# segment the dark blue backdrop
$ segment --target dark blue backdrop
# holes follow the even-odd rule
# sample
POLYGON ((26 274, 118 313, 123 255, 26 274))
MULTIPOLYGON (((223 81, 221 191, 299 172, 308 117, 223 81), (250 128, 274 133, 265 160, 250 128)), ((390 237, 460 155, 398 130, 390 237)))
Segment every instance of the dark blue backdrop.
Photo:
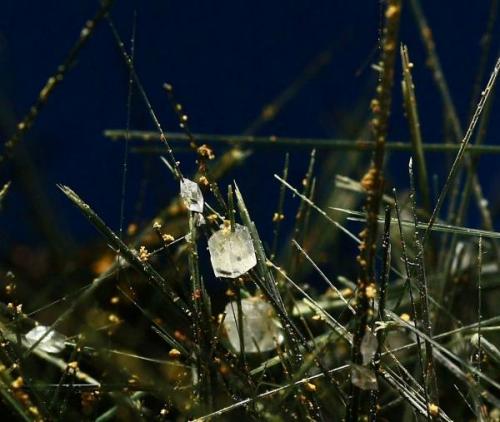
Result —
MULTIPOLYGON (((274 122, 262 128, 260 134, 317 137, 340 137, 352 135, 352 126, 366 116, 375 76, 369 65, 375 58, 380 22, 380 3, 373 1, 313 1, 297 0, 292 2, 164 1, 117 1, 111 13, 122 36, 129 39, 135 8, 137 12, 136 67, 166 130, 178 130, 161 86, 167 80, 174 85, 178 98, 187 108, 193 132, 239 134, 259 113, 263 105, 288 86, 318 53, 331 45, 332 62, 305 86, 274 122)), ((118 228, 123 144, 108 141, 101 135, 104 129, 124 126, 126 116, 127 72, 106 24, 102 24, 81 54, 74 68, 51 98, 25 141, 39 185, 38 199, 42 205, 45 197, 58 214, 58 225, 79 240, 89 240, 98 236, 55 188, 57 181, 69 185, 86 198, 112 227, 118 228)), ((12 122, 25 114, 49 75, 55 70, 78 35, 84 21, 95 13, 97 2, 3 0, 0 15, 0 91, 2 98, 2 141, 12 132, 12 122)), ((479 58, 479 43, 486 24, 489 2, 450 1, 421 1, 434 34, 450 89, 464 126, 469 110, 470 96, 479 58)), ((413 18, 407 7, 403 15, 401 38, 408 45, 415 67, 414 76, 425 140, 440 141, 443 137, 440 99, 425 63, 425 56, 413 18)), ((253 171, 237 171, 235 175, 259 224, 269 224, 278 188, 271 175, 282 168, 283 152, 256 153, 248 162, 253 171)), ((38 242, 37 224, 22 188, 15 182, 6 208, 1 216, 3 237, 16 242, 38 242)), ((177 191, 161 163, 153 159, 149 170, 153 176, 147 188, 141 218, 148 218, 177 191)), ((144 156, 131 154, 127 201, 127 221, 133 220, 144 169, 144 156)), ((499 197, 494 188, 498 178, 495 171, 498 158, 482 159, 481 177, 487 194, 494 201, 499 197)), ((391 133, 393 138, 408 139, 397 82, 391 133)), ((408 156, 403 154, 391 160, 395 183, 400 186, 408 185, 405 168, 408 156)), ((152 128, 141 101, 136 97, 132 111, 133 128, 152 128)), ((308 152, 302 150, 292 154, 292 181, 297 183, 305 169, 308 152)), ((495 143, 499 133, 497 105, 493 113, 488 143, 495 143)), ((443 156, 429 155, 431 171, 443 171, 443 156)), ((498 52, 498 26, 494 33, 493 56, 498 52)), ((191 156, 184 161, 189 166, 191 156)))

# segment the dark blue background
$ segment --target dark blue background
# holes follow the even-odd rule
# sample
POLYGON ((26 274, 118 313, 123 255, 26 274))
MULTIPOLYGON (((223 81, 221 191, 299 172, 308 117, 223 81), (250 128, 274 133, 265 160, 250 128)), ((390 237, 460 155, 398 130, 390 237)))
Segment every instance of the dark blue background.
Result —
MULTIPOLYGON (((260 134, 314 137, 351 137, 367 115, 376 76, 369 64, 375 61, 381 15, 379 2, 371 1, 296 1, 291 2, 165 1, 117 1, 111 13, 123 38, 129 40, 133 19, 133 10, 137 9, 136 68, 165 129, 179 131, 161 86, 166 80, 174 85, 178 99, 185 105, 193 132, 238 134, 259 114, 262 107, 290 84, 317 54, 331 46, 332 61, 319 75, 309 82, 273 122, 262 128, 260 134)), ((26 201, 26 194, 15 178, 11 194, 1 217, 3 237, 11 242, 42 242, 32 210, 34 204, 46 202, 57 214, 57 224, 65 235, 86 242, 97 237, 93 229, 71 206, 55 187, 58 182, 72 186, 113 228, 118 229, 123 144, 105 139, 101 133, 107 128, 124 128, 126 118, 127 72, 107 25, 103 22, 80 55, 74 68, 52 96, 24 143, 33 162, 39 189, 34 201, 26 201)), ((49 75, 55 71, 76 39, 83 24, 97 10, 97 2, 3 0, 0 15, 0 85, 2 125, 1 137, 4 141, 12 131, 12 123, 26 113, 49 75)), ((433 31, 447 80, 464 127, 469 113, 471 93, 480 53, 479 42, 486 26, 490 2, 451 1, 421 2, 433 31)), ((144 221, 176 194, 177 188, 158 159, 131 154, 128 185, 126 222, 130 222, 138 216, 144 221), (150 178, 142 211, 135 210, 146 167, 150 178)), ((414 77, 425 141, 439 142, 443 138, 441 101, 425 63, 425 55, 410 9, 403 10, 401 40, 408 44, 414 67, 414 77)), ((235 176, 259 225, 269 226, 279 189, 271 174, 282 171, 283 152, 261 152, 255 154, 235 176)), ((403 116, 399 84, 400 66, 398 61, 391 139, 409 140, 407 126, 403 116)), ((498 196, 496 190, 498 157, 481 159, 481 177, 487 196, 496 203, 498 196)), ((406 174, 407 153, 391 157, 392 182, 401 188, 408 185, 406 174)), ((298 185, 307 164, 308 150, 292 152, 291 182, 298 185)), ((133 129, 153 128, 142 103, 136 95, 132 110, 133 129)), ((499 134, 498 114, 499 107, 495 105, 487 143, 495 144, 499 134)), ((441 155, 428 155, 430 171, 444 174, 446 161, 441 155)), ((494 33, 492 56, 498 55, 498 24, 494 33)), ((192 169, 193 156, 180 156, 186 169, 192 169)), ((13 169, 3 169, 2 181, 7 180, 13 169)), ((366 168, 353 169, 353 175, 359 177, 366 168)), ((324 183, 320 188, 323 193, 331 187, 324 183)), ((488 73, 494 62, 490 56, 488 73)), ((219 156, 223 147, 216 147, 219 156)))

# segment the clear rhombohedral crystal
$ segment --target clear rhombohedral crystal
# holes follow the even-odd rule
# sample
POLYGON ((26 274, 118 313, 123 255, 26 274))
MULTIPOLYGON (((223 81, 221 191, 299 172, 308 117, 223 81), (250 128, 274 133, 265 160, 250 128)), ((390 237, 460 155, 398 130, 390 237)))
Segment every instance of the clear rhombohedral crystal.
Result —
MULTIPOLYGON (((43 351, 47 353, 58 353, 62 351, 65 347, 65 336, 59 333, 54 330, 50 331, 37 346, 36 349, 43 351)), ((36 343, 50 328, 42 325, 38 325, 25 334, 24 339, 28 347, 30 347, 36 343)))
MULTIPOLYGON (((241 299, 242 315, 242 328, 245 353, 249 353, 266 352, 275 349, 276 345, 282 343, 284 339, 283 335, 283 331, 276 319, 274 311, 271 305, 258 297, 241 299)), ((235 300, 226 305, 225 312, 224 326, 226 330, 230 344, 237 352, 241 352, 238 325, 239 321, 238 314, 238 304, 235 300)))
POLYGON ((198 184, 186 178, 180 179, 180 194, 185 204, 188 209, 195 212, 202 213, 204 205, 204 200, 203 195, 200 188, 198 184))
POLYGON ((208 240, 208 246, 212 265, 214 272, 217 277, 235 278, 240 276, 248 271, 255 266, 257 262, 253 243, 247 227, 237 224, 233 233, 229 227, 225 227, 214 233, 208 240))

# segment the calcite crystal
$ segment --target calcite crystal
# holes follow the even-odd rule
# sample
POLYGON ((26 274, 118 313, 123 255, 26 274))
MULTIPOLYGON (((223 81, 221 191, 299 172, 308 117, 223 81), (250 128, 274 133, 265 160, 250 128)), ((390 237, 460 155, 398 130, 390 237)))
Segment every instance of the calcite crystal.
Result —
MULTIPOLYGON (((61 352, 65 347, 65 336, 53 330, 49 332, 37 346, 36 349, 43 351, 47 353, 51 353, 55 354, 61 352)), ((24 339, 27 347, 33 346, 38 340, 44 336, 46 332, 50 330, 50 327, 38 325, 25 334, 24 339)))
MULTIPOLYGON (((242 328, 244 348, 245 353, 249 353, 266 352, 275 349, 276 345, 283 341, 283 331, 277 320, 271 305, 258 297, 241 299, 242 315, 242 328)), ((230 344, 237 352, 241 352, 238 326, 239 322, 238 305, 237 301, 231 301, 225 308, 225 314, 224 325, 230 344)))
POLYGON ((180 181, 180 194, 185 204, 188 209, 195 212, 202 213, 204 205, 204 200, 203 195, 200 188, 198 184, 186 178, 182 178, 180 181))
POLYGON ((255 266, 257 262, 255 251, 251 237, 247 227, 237 224, 233 233, 229 227, 224 227, 212 235, 208 241, 208 246, 212 265, 214 272, 217 277, 235 278, 240 276, 248 271, 255 266))
POLYGON ((372 360, 377 350, 378 346, 378 342, 377 338, 373 332, 368 328, 365 333, 361 342, 360 350, 362 355, 363 365, 368 365, 372 360))

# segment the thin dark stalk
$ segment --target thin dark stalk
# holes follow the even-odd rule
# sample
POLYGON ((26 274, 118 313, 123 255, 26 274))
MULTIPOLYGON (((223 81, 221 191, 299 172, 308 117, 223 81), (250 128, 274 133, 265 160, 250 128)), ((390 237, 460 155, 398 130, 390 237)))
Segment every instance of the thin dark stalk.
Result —
POLYGON ((476 367, 458 356, 436 341, 434 338, 429 336, 411 324, 405 321, 391 311, 386 310, 386 316, 414 333, 419 335, 426 341, 432 344, 432 346, 444 355, 448 360, 454 361, 473 374, 477 375, 484 381, 493 387, 500 391, 500 383, 483 372, 478 371, 476 367))
POLYGON ((478 101, 481 93, 481 87, 483 83, 484 76, 487 68, 487 64, 490 54, 493 37, 493 32, 497 18, 499 1, 497 0, 490 0, 490 5, 488 13, 488 20, 483 34, 479 43, 481 48, 480 59, 471 97, 470 114, 472 115, 475 105, 478 101))
POLYGON ((172 84, 166 83, 162 86, 166 92, 172 109, 176 115, 179 122, 179 126, 183 131, 189 142, 190 149, 196 150, 198 145, 190 129, 188 122, 189 119, 182 106, 176 99, 174 95, 173 88, 172 84))
MULTIPOLYGON (((257 266, 255 271, 258 275, 252 279, 256 284, 264 293, 276 312, 278 316, 286 334, 294 367, 298 368, 303 364, 304 357, 300 350, 301 345, 309 354, 313 351, 306 339, 291 319, 286 309, 281 295, 278 289, 274 278, 269 268, 269 264, 261 241, 254 223, 251 218, 240 191, 235 184, 235 191, 239 211, 242 222, 246 225, 250 232, 256 253, 257 261, 257 266)), ((321 361, 315 360, 317 366, 325 375, 328 373, 321 361)), ((331 377, 327 376, 338 393, 342 398, 342 393, 339 389, 335 381, 331 377)))
MULTIPOLYGON (((123 256, 129 263, 135 269, 146 276, 147 280, 160 289, 169 299, 188 319, 191 319, 192 312, 190 308, 178 294, 172 289, 161 275, 145 260, 141 260, 137 253, 124 244, 120 239, 88 205, 73 191, 68 186, 59 185, 59 187, 66 196, 85 216, 106 239, 113 248, 123 254, 123 256)), ((90 288, 84 293, 88 293, 90 288)))
MULTIPOLYGON (((478 323, 477 322, 468 325, 441 333, 433 336, 433 340, 444 339, 453 335, 458 334, 462 334, 470 332, 472 333, 477 332, 478 323)), ((382 352, 381 356, 385 356, 390 353, 395 354, 393 353, 404 351, 416 347, 420 344, 416 341, 384 352, 382 352)), ((265 362, 258 367, 251 371, 251 374, 256 374, 261 372, 271 367, 276 364, 276 358, 272 358, 265 362)), ((483 330, 487 326, 496 324, 500 322, 500 315, 483 321, 482 324, 483 330)), ((386 316, 383 317, 387 320, 386 316)), ((496 328, 495 326, 490 328, 496 328)))
MULTIPOLYGON (((106 422, 111 420, 115 420, 116 416, 116 414, 118 411, 118 405, 116 405, 110 408, 95 419, 95 422, 106 422)), ((147 393, 143 391, 138 391, 134 393, 129 397, 129 401, 133 403, 139 400, 145 396, 147 395, 147 393)))
MULTIPOLYGON (((302 229, 302 234, 304 239, 307 237, 309 228, 311 213, 311 208, 307 203, 306 208, 304 214, 302 229)), ((317 181, 316 177, 313 177, 309 191, 309 197, 308 197, 310 201, 314 201, 314 199, 316 191, 316 181, 317 181)))
POLYGON ((243 316, 244 318, 243 311, 241 301, 241 290, 239 285, 236 282, 232 283, 235 292, 237 309, 237 313, 235 313, 234 308, 231 301, 231 309, 233 313, 233 317, 235 321, 237 326, 240 351, 239 355, 240 359, 240 362, 244 368, 246 364, 245 353, 245 346, 243 324, 243 316))
POLYGON ((187 362, 191 362, 191 358, 193 351, 186 348, 183 344, 178 341, 169 333, 161 326, 156 322, 154 317, 143 307, 135 300, 124 290, 119 286, 117 288, 119 292, 133 304, 148 321, 152 324, 151 329, 170 345, 169 346, 178 350, 186 357, 187 362))
POLYGON ((277 175, 275 173, 274 177, 281 183, 285 186, 292 192, 331 223, 349 237, 357 243, 359 244, 362 242, 356 236, 343 226, 328 215, 324 210, 319 207, 310 199, 299 192, 296 188, 291 185, 286 181, 282 179, 277 175))
MULTIPOLYGON (((247 398, 226 407, 218 410, 209 415, 196 419, 198 421, 206 420, 208 418, 221 415, 241 407, 248 405, 257 400, 277 394, 286 389, 291 388, 297 385, 306 383, 325 376, 322 372, 296 381, 290 384, 286 384, 282 386, 269 390, 255 397, 247 398)), ((443 338, 454 334, 458 332, 477 329, 477 323, 472 324, 434 336, 434 339, 443 338)), ((393 353, 415 347, 418 343, 411 343, 382 354, 385 355, 389 353, 393 353)), ((348 369, 350 365, 342 365, 342 366, 329 370, 329 374, 336 373, 348 369)), ((483 325, 497 324, 500 319, 500 317, 496 317, 483 321, 483 325)), ((382 373, 385 379, 393 386, 393 378, 385 372, 382 373)), ((426 415, 425 404, 421 406, 422 415, 426 415)), ((399 393, 404 393, 404 389, 397 388, 399 393)), ((270 367, 268 363, 264 363, 263 367, 266 368, 270 367)), ((386 311, 386 315, 389 315, 386 311)))
MULTIPOLYGON (((177 101, 174 95, 174 90, 172 84, 166 83, 162 86, 166 91, 169 102, 179 122, 179 126, 183 131, 185 136, 189 142, 189 148, 197 153, 198 170, 195 179, 205 178, 205 183, 208 183, 212 192, 217 196, 221 196, 219 187, 215 178, 209 168, 207 162, 214 157, 206 153, 206 145, 199 147, 197 142, 190 128, 189 122, 189 118, 185 111, 183 106, 177 101)), ((168 139, 170 140, 171 136, 167 135, 168 139)))
MULTIPOLYGON (((123 229, 125 217, 125 203, 127 183, 128 160, 129 154, 130 131, 131 113, 134 79, 129 71, 127 102, 126 107, 127 111, 126 120, 126 130, 125 145, 123 155, 122 183, 121 187, 120 218, 119 235, 122 240, 123 238, 123 229)), ((136 22, 137 18, 136 12, 134 12, 131 41, 130 52, 130 59, 133 65, 135 55, 136 22)))
POLYGON ((145 104, 149 114, 159 134, 160 141, 165 145, 170 161, 171 168, 173 169, 173 175, 176 179, 183 178, 178 161, 176 160, 171 147, 156 115, 153 109, 149 99, 136 71, 131 58, 126 51, 123 43, 113 22, 109 16, 107 16, 108 23, 120 52, 136 85, 137 89, 145 104))
POLYGON ((189 224, 190 234, 188 242, 189 250, 188 260, 191 282, 191 296, 193 304, 194 316, 193 320, 194 337, 199 348, 199 353, 197 353, 197 368, 200 379, 198 383, 199 392, 204 404, 207 409, 212 409, 214 404, 214 399, 212 366, 212 357, 210 353, 212 337, 213 338, 208 307, 208 296, 204 287, 200 273, 199 264, 197 242, 197 229, 194 217, 194 212, 189 212, 189 224))
POLYGON ((463 135, 460 122, 457 114, 454 105, 441 65, 434 41, 432 33, 422 9, 419 0, 410 0, 410 7, 414 15, 420 31, 420 34, 428 56, 427 63, 432 71, 432 75, 441 95, 445 110, 455 136, 459 140, 463 138, 463 135))
POLYGON ((451 185, 454 180, 465 153, 465 148, 468 144, 485 104, 492 90, 499 72, 500 70, 500 57, 496 63, 489 80, 478 104, 465 135, 461 142, 460 146, 445 183, 438 198, 437 202, 433 211, 423 238, 423 244, 426 241, 430 233, 431 228, 438 216, 446 196, 451 185))
POLYGON ((300 332, 290 318, 286 310, 281 296, 276 286, 275 280, 267 264, 267 258, 263 247, 254 224, 251 218, 242 196, 237 186, 235 192, 237 199, 237 204, 242 222, 246 225, 250 232, 256 253, 257 261, 257 265, 255 271, 257 275, 254 280, 267 296, 274 308, 283 325, 288 328, 285 332, 289 334, 289 342, 292 355, 296 361, 296 365, 300 365, 302 358, 299 348, 299 344, 305 344, 306 340, 302 336, 300 332))
MULTIPOLYGON (((478 246, 477 270, 478 284, 478 323, 477 327, 478 343, 477 347, 478 351, 477 353, 478 355, 477 363, 479 372, 481 369, 481 333, 482 311, 482 285, 481 281, 482 257, 482 237, 479 237, 478 246)), ((477 384, 481 383, 479 379, 477 379, 477 384)))
MULTIPOLYGON (((472 192, 482 197, 482 192, 481 185, 474 182, 474 176, 479 163, 479 157, 475 156, 470 159, 471 164, 467 173, 465 183, 463 187, 458 210, 455 216, 449 213, 449 221, 457 225, 461 225, 465 220, 472 192)), ((486 129, 490 118, 493 101, 486 102, 483 112, 479 120, 475 140, 475 146, 482 145, 486 133, 486 129)), ((442 253, 446 260, 445 268, 447 269, 448 273, 445 278, 449 282, 449 278, 453 256, 457 243, 457 236, 452 236, 448 246, 441 249, 445 251, 449 253, 442 253)), ((479 203, 479 209, 484 227, 491 230, 493 228, 493 224, 487 201, 483 201, 479 203)), ((496 256, 500 258, 500 252, 497 242, 491 242, 496 256)), ((448 289, 445 284, 443 287, 449 294, 444 296, 445 301, 449 299, 455 287, 448 289)), ((446 245, 446 238, 443 238, 443 245, 446 245)), ((453 193, 452 197, 455 201, 455 197, 453 193)), ((455 207, 449 206, 454 209, 455 207)))
POLYGON ((299 244, 295 239, 292 239, 292 243, 298 250, 309 262, 318 273, 323 280, 327 283, 330 288, 336 292, 339 297, 345 304, 350 311, 354 314, 356 313, 355 309, 352 307, 342 293, 330 280, 307 253, 299 244))
MULTIPOLYGON (((302 183, 303 185, 303 189, 295 219, 293 230, 293 237, 299 239, 302 241, 305 235, 303 231, 304 226, 305 212, 312 186, 313 175, 316 158, 316 150, 314 149, 310 152, 310 157, 308 167, 302 183)), ((300 256, 296 254, 292 251, 290 259, 291 264, 290 267, 290 273, 295 275, 295 272, 300 263, 300 256)))
POLYGON ((430 213, 431 207, 428 177, 426 163, 422 143, 423 145, 420 127, 420 123, 412 75, 411 70, 412 64, 410 60, 407 47, 403 44, 401 47, 401 53, 403 72, 402 88, 407 119, 409 125, 412 143, 418 171, 419 188, 422 195, 424 207, 430 213))
MULTIPOLYGON (((9 405, 13 413, 22 420, 29 422, 33 422, 33 418, 29 410, 24 407, 18 400, 15 395, 15 393, 10 387, 13 380, 10 378, 8 373, 5 373, 0 379, 0 395, 5 403, 9 405)), ((0 334, 0 337, 4 340, 3 334, 0 334)))
MULTIPOLYGON (((0 392, 4 389, 1 384, 1 381, 8 381, 11 387, 13 380, 10 376, 10 371, 16 371, 28 388, 33 382, 32 378, 28 370, 28 365, 25 366, 26 356, 22 354, 21 344, 14 344, 8 342, 2 329, 0 329, 0 340, 4 346, 0 358, 4 369, 0 375, 0 392)), ((46 404, 46 400, 42 399, 39 392, 32 390, 32 398, 28 398, 28 402, 35 404, 42 417, 49 418, 49 412, 46 404)), ((13 316, 16 324, 20 321, 21 316, 19 310, 15 307, 13 316)), ((20 341, 20 333, 18 327, 14 327, 14 336, 16 339, 16 343, 20 341)), ((6 395, 4 397, 12 395, 13 400, 17 400, 16 395, 12 388, 8 388, 6 395)))
MULTIPOLYGON (((374 271, 378 225, 378 213, 383 193, 384 180, 383 173, 385 148, 391 110, 392 92, 401 10, 401 0, 389 0, 385 9, 385 20, 381 47, 380 76, 375 98, 371 104, 373 116, 372 125, 373 136, 376 146, 370 168, 361 182, 367 193, 365 210, 367 218, 366 226, 361 235, 360 253, 358 257, 358 269, 356 321, 354 332, 353 346, 351 352, 353 364, 360 364, 362 359, 360 348, 362 339, 366 331, 370 302, 367 292, 368 287, 376 282, 374 271)), ((351 398, 346 414, 346 422, 353 422, 358 420, 361 393, 360 389, 351 383, 351 398)))
MULTIPOLYGON (((262 109, 258 116, 242 131, 246 135, 252 135, 256 133, 261 129, 263 125, 275 119, 282 111, 289 102, 296 96, 309 80, 313 79, 331 60, 332 56, 331 50, 332 46, 321 52, 311 61, 294 81, 267 104, 262 109)), ((252 150, 248 149, 243 149, 238 146, 235 146, 220 156, 211 168, 211 173, 212 181, 219 179, 232 168, 243 163, 252 154, 252 150)), ((197 134, 193 136, 197 139, 203 141, 197 134)))
MULTIPOLYGON (((50 401, 47 408, 54 412, 61 390, 61 386, 63 385, 70 374, 70 369, 68 366, 62 373, 56 388, 53 393, 52 399, 50 401)), ((77 361, 78 363, 80 357, 78 352, 79 348, 77 342, 77 346, 73 350, 69 358, 69 362, 77 361)), ((67 400, 67 396, 62 405, 60 405, 56 413, 62 417, 65 414, 63 409, 67 400)), ((74 379, 72 378, 70 382, 73 383, 74 379)))
POLYGON ((235 232, 235 219, 234 198, 232 185, 228 185, 228 216, 229 217, 230 225, 231 232, 235 232))
MULTIPOLYGON (((384 378, 401 396, 404 399, 421 415, 426 416, 428 411, 425 406, 425 404, 421 398, 408 388, 407 384, 397 376, 395 372, 388 369, 381 374, 385 377, 384 378)), ((440 410, 440 415, 442 419, 446 421, 451 422, 450 418, 440 410)), ((417 417, 415 414, 415 418, 417 417)))
POLYGON ((345 338, 350 342, 352 342, 351 336, 342 324, 337 321, 332 315, 325 310, 303 289, 294 281, 279 267, 272 263, 269 264, 280 273, 285 280, 307 299, 310 304, 312 304, 318 314, 320 314, 325 317, 325 320, 330 327, 336 331, 340 335, 345 338))
MULTIPOLYGON (((378 307, 378 320, 384 323, 385 317, 385 311, 387 287, 389 281, 391 254, 390 229, 391 229, 391 208, 387 205, 385 213, 384 233, 382 243, 383 263, 379 280, 380 289, 378 307)), ((380 365, 381 354, 385 338, 384 330, 379 330, 377 333, 377 339, 378 343, 373 362, 373 368, 377 374, 381 366, 380 365)), ((377 419, 377 411, 379 404, 379 390, 370 390, 370 402, 369 407, 370 421, 375 422, 377 419)))
MULTIPOLYGON (((377 143, 367 140, 338 139, 320 138, 300 138, 273 136, 228 135, 200 133, 192 134, 198 141, 232 145, 244 145, 249 144, 253 147, 272 148, 288 148, 292 147, 302 149, 314 148, 318 150, 365 151, 374 151, 377 143)), ((430 153, 446 153, 457 152, 461 145, 438 142, 427 142, 422 144, 423 151, 430 153)), ((473 145, 469 144, 466 148, 467 153, 473 155, 488 154, 500 154, 500 145, 473 145)), ((158 132, 130 130, 129 135, 130 139, 150 143, 160 140, 158 132)), ((414 148, 413 143, 389 140, 386 146, 386 150, 392 152, 411 152, 414 148)), ((119 140, 126 139, 126 130, 118 129, 104 131, 104 136, 112 140, 119 140)), ((153 147, 135 147, 130 151, 138 153, 164 154, 164 149, 153 147)), ((168 133, 168 141, 183 143, 189 141, 189 137, 183 133, 172 132, 168 133)))
MULTIPOLYGON (((477 270, 478 299, 478 312, 477 335, 477 345, 476 360, 477 370, 481 372, 482 349, 481 348, 482 335, 481 328, 483 316, 482 315, 482 281, 481 277, 482 269, 482 264, 483 246, 482 237, 480 236, 478 240, 477 270)), ((475 413, 480 421, 486 420, 483 414, 481 396, 476 393, 474 394, 475 402, 475 413)), ((476 384, 479 391, 481 388, 481 378, 476 374, 476 384)), ((475 392, 476 388, 472 389, 475 392)))
POLYGON ((56 72, 50 76, 39 94, 37 99, 23 119, 17 125, 16 130, 12 136, 5 142, 3 151, 0 155, 0 164, 2 164, 10 154, 12 154, 15 147, 22 139, 32 126, 37 118, 41 110, 55 89, 64 79, 66 75, 73 66, 81 50, 87 43, 104 17, 108 14, 113 4, 113 0, 103 0, 100 6, 94 17, 86 21, 80 32, 77 40, 72 46, 63 62, 57 68, 56 72))
MULTIPOLYGON (((431 30, 418 0, 411 0, 410 5, 420 31, 421 37, 427 52, 427 64, 431 68, 433 77, 437 86, 442 99, 447 119, 451 127, 453 135, 457 142, 461 142, 459 152, 463 145, 464 133, 459 120, 446 80, 444 76, 436 49, 431 30)), ((484 224, 488 230, 492 230, 491 219, 491 214, 488 208, 488 204, 483 195, 479 180, 469 156, 465 153, 464 160, 472 183, 474 196, 484 224)), ((451 190, 451 196, 450 205, 448 211, 448 221, 451 221, 455 211, 455 207, 460 189, 461 171, 459 170, 454 182, 449 187, 451 190)), ((487 50, 483 50, 482 61, 486 60, 487 50)), ((476 79, 476 83, 481 83, 480 79, 476 79)), ((483 100, 484 94, 482 94, 480 102, 483 100)), ((492 10, 494 13, 496 9, 492 6, 492 10)), ((489 25, 491 25, 491 16, 489 25)))
MULTIPOLYGON (((410 262, 406 250, 406 240, 405 242, 401 221, 399 204, 397 198, 396 190, 393 189, 395 208, 399 231, 401 246, 401 253, 404 264, 406 277, 405 284, 408 288, 413 317, 412 319, 416 329, 417 327, 417 313, 411 280, 410 262)), ((422 379, 425 381, 426 377, 424 361, 422 354, 421 339, 417 334, 416 339, 418 356, 422 379)), ((427 419, 429 419, 429 396, 427 387, 427 383, 424 381, 423 387, 425 400, 427 407, 427 419)))
MULTIPOLYGON (((414 241, 417 252, 416 261, 416 269, 420 298, 420 315, 422 320, 423 330, 430 338, 432 335, 432 327, 429 312, 429 296, 424 258, 424 247, 421 236, 418 230, 417 210, 416 201, 416 194, 413 170, 412 161, 411 159, 409 165, 410 187, 410 200, 414 223, 414 241)), ((426 360, 425 364, 426 372, 425 382, 427 383, 427 388, 430 402, 429 406, 439 406, 439 396, 437 380, 434 361, 432 343, 425 341, 426 356, 426 360)))
MULTIPOLYGON (((280 190, 277 210, 273 217, 274 226, 273 235, 273 240, 270 257, 272 261, 275 258, 277 250, 279 235, 280 225, 281 221, 285 218, 284 211, 284 204, 286 189, 284 185, 280 185, 280 190)), ((289 162, 289 153, 287 152, 285 156, 285 161, 282 176, 283 180, 287 180, 288 176, 289 162)))
MULTIPOLYGON (((454 222, 455 225, 460 225, 464 223, 469 205, 471 194, 476 190, 482 195, 481 184, 474 184, 474 175, 479 163, 479 157, 472 157, 470 169, 467 173, 460 200, 460 204, 454 222)), ((452 235, 448 247, 442 249, 449 252, 442 254, 446 257, 445 266, 447 272, 443 289, 447 294, 443 296, 443 301, 448 307, 453 305, 449 302, 452 297, 456 287, 450 279, 451 266, 458 241, 456 235, 452 235)), ((478 127, 475 139, 475 145, 480 145, 483 141, 491 112, 493 101, 489 100, 486 104, 483 112, 478 123, 478 127)), ((484 201, 478 205, 484 227, 489 229, 493 228, 493 222, 488 207, 487 201, 484 201)), ((495 255, 500 259, 500 250, 496 241, 492 241, 492 245, 495 255)))
MULTIPOLYGON (((304 197, 308 197, 312 186, 312 181, 314 172, 314 168, 316 160, 316 151, 314 148, 311 152, 307 171, 303 180, 303 187, 304 185, 303 194, 304 197)), ((294 229, 295 237, 299 234, 302 224, 304 217, 304 210, 306 205, 306 201, 301 198, 301 199, 296 216, 296 221, 294 229)))
MULTIPOLYGON (((466 227, 445 224, 435 223, 431 229, 431 231, 476 237, 479 236, 490 239, 500 239, 500 232, 496 232, 477 229, 466 227)), ((353 216, 347 219, 351 221, 356 221, 365 222, 366 220, 364 213, 357 211, 338 208, 332 208, 332 210, 341 212, 353 216)), ((414 223, 407 220, 401 220, 402 226, 405 227, 414 227, 414 223)), ((417 228, 425 230, 428 226, 428 223, 417 222, 417 228)), ((384 222, 383 217, 379 216, 378 219, 379 224, 384 222)))

